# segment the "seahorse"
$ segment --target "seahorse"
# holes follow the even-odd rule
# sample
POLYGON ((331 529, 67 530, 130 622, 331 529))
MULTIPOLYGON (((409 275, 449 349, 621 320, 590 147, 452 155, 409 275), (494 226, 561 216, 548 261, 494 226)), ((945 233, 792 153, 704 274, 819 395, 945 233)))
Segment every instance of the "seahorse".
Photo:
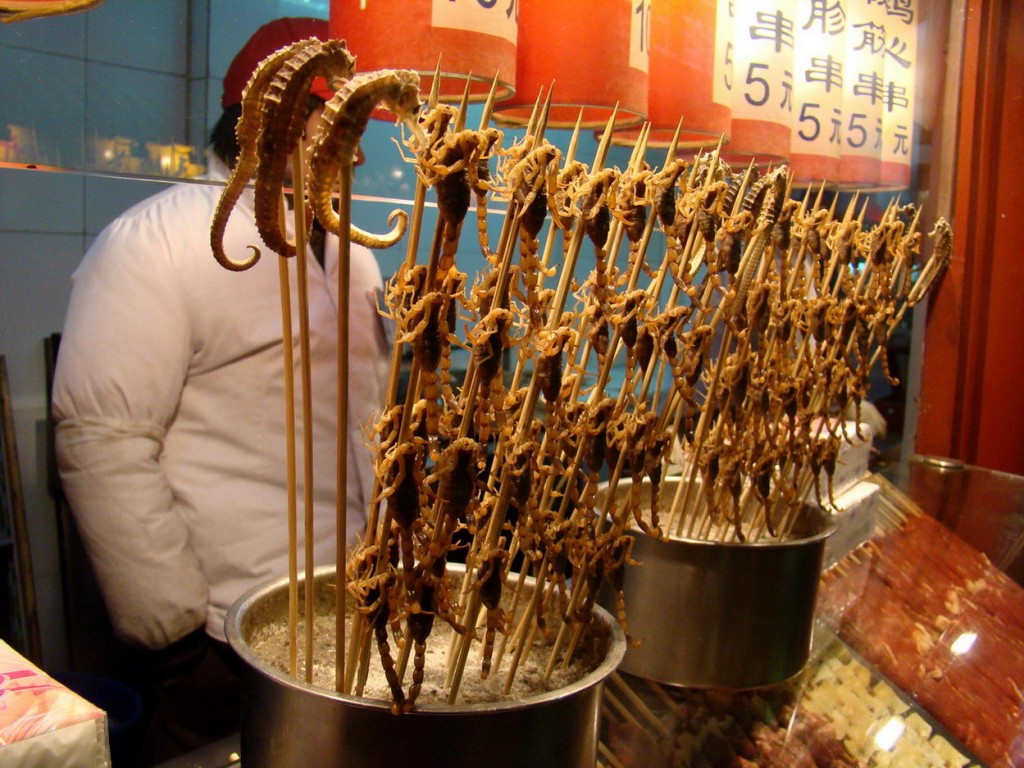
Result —
POLYGON ((282 230, 279 212, 280 202, 290 156, 302 138, 306 125, 308 95, 314 77, 323 76, 330 82, 349 79, 354 73, 355 60, 342 40, 330 40, 322 43, 318 41, 302 49, 284 63, 273 79, 263 99, 264 120, 258 142, 260 161, 256 170, 255 193, 255 212, 257 228, 265 244, 280 255, 290 257, 295 255, 295 245, 289 241, 282 230))
MULTIPOLYGON (((315 214, 327 231, 338 234, 340 229, 340 219, 331 202, 331 195, 344 164, 352 162, 360 139, 366 128, 372 111, 382 102, 422 140, 422 132, 415 118, 420 105, 418 74, 408 70, 381 70, 356 75, 337 92, 328 103, 320 125, 310 159, 309 200, 315 214)), ((357 230, 353 229, 353 238, 358 242, 357 230)))
POLYGON ((257 170, 259 163, 259 140, 264 120, 263 99, 275 76, 285 63, 301 50, 320 41, 315 37, 300 41, 279 50, 264 59, 254 71, 244 90, 240 116, 236 125, 236 135, 240 152, 231 174, 217 205, 211 226, 210 241, 214 256, 220 265, 232 271, 240 271, 250 268, 259 259, 259 249, 250 245, 253 252, 248 259, 237 261, 230 259, 224 251, 223 239, 229 217, 244 189, 257 170))

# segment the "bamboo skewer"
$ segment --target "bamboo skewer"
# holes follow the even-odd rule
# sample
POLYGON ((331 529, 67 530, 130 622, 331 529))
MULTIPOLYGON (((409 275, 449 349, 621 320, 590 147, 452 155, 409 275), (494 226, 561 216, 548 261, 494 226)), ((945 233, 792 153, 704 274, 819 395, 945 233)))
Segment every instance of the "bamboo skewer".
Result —
POLYGON ((341 554, 346 552, 348 467, 349 344, 350 336, 347 298, 350 294, 350 241, 349 236, 351 225, 350 209, 352 176, 352 162, 342 164, 339 176, 340 219, 339 242, 338 284, 339 307, 338 316, 337 449, 336 550, 339 556, 336 570, 335 647, 336 651, 335 670, 335 686, 338 691, 344 691, 345 671, 345 639, 347 576, 341 554))
POLYGON ((305 213, 305 174, 306 162, 304 145, 301 140, 292 154, 292 169, 295 189, 293 203, 296 255, 296 272, 299 324, 299 338, 303 440, 302 458, 303 474, 303 509, 305 552, 304 564, 305 576, 305 610, 306 624, 305 647, 305 682, 312 682, 312 674, 314 602, 314 545, 313 458, 311 364, 308 289, 308 280, 306 264, 306 248, 308 240, 305 213))
POLYGON ((278 259, 283 337, 283 344, 285 419, 287 518, 288 552, 288 601, 289 673, 297 678, 298 618, 297 555, 297 465, 295 441, 295 402, 294 367, 292 343, 293 335, 291 312, 291 293, 287 259, 280 255, 278 259))

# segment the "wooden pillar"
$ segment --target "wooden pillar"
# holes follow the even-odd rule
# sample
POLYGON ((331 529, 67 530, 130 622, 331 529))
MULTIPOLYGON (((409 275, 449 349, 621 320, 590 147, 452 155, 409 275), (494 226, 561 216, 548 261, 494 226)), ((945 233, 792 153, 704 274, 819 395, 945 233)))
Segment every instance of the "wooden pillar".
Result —
POLYGON ((993 469, 1024 475, 1024 388, 1020 369, 1024 356, 1024 265, 1020 220, 1024 217, 1024 98, 1024 4, 1003 0, 968 0, 965 24, 953 208, 954 256, 948 274, 929 305, 922 372, 921 399, 916 446, 916 453, 945 456, 993 469))

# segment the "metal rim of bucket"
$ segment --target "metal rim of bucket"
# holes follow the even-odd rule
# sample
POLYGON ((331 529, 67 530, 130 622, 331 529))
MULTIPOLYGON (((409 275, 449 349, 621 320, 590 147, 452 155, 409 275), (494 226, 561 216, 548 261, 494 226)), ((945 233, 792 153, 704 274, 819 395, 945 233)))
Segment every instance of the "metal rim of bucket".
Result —
MULTIPOLYGON (((817 518, 816 531, 812 534, 780 539, 769 537, 762 537, 755 541, 716 541, 668 534, 667 542, 681 542, 693 545, 713 547, 768 548, 805 546, 827 538, 837 530, 837 522, 835 517, 822 507, 805 501, 803 512, 809 512, 817 518)), ((616 487, 616 494, 633 486, 632 478, 620 478, 616 487)), ((628 531, 636 536, 647 536, 638 526, 635 520, 631 518, 628 531)), ((678 476, 668 476, 662 482, 662 487, 684 481, 678 476)), ((598 486, 598 493, 606 492, 608 485, 607 480, 598 486)), ((645 479, 641 482, 645 486, 649 486, 649 481, 645 479)))
MULTIPOLYGON (((609 629, 605 656, 598 666, 579 679, 565 686, 518 699, 495 702, 444 704, 419 704, 403 717, 415 716, 417 712, 477 714, 503 711, 544 704, 569 697, 603 682, 619 666, 626 652, 626 641, 622 628, 609 612, 595 603, 593 610, 596 620, 603 622, 609 629)), ((228 643, 246 664, 280 684, 293 687, 314 695, 383 711, 390 712, 392 702, 346 694, 308 683, 292 676, 269 663, 252 651, 242 631, 242 620, 256 605, 288 587, 290 579, 286 576, 253 588, 244 594, 229 608, 225 620, 225 630, 228 643)), ((336 575, 335 566, 320 566, 314 570, 314 582, 336 575)), ((459 564, 448 564, 449 572, 456 573, 463 571, 459 564)), ((304 575, 299 575, 300 587, 304 582, 304 575)))

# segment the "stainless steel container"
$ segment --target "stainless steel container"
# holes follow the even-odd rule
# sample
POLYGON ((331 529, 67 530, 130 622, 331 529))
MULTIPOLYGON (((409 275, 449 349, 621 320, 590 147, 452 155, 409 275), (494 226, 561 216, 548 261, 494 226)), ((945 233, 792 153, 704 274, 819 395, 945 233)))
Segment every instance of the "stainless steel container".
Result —
MULTIPOLYGON (((635 530, 633 556, 642 565, 626 567, 623 591, 630 637, 641 645, 629 648, 619 668, 625 672, 671 685, 712 688, 754 688, 779 683, 797 674, 808 661, 812 637, 815 604, 822 568, 825 540, 836 528, 830 514, 816 507, 804 506, 791 540, 748 543, 719 543, 676 538, 664 542, 635 530)), ((665 480, 662 498, 671 498, 678 480, 665 480)), ((600 602, 610 609, 615 598, 606 587, 600 602)), ((627 480, 616 491, 628 494, 627 480)))
MULTIPOLYGON (((241 746, 242 765, 246 768, 277 768, 319 766, 357 768, 445 766, 449 768, 498 768, 505 766, 575 766, 593 768, 596 760, 601 683, 616 669, 625 651, 625 638, 617 623, 601 608, 594 608, 611 630, 604 661, 588 675, 570 686, 515 702, 445 706, 423 705, 406 715, 391 715, 388 703, 339 694, 292 678, 255 655, 248 642, 256 628, 287 617, 287 578, 250 591, 232 606, 226 618, 227 639, 243 660, 241 746)), ((333 600, 334 567, 318 569, 315 575, 317 599, 333 600)))

